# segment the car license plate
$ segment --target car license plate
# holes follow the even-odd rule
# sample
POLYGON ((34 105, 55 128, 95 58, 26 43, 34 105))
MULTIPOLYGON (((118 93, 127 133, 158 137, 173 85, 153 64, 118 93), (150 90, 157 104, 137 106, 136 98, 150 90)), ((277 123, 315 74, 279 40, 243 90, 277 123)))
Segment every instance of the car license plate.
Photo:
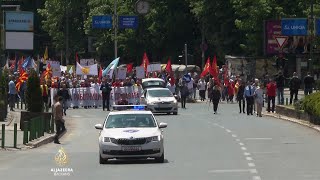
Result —
POLYGON ((139 146, 123 146, 122 149, 122 151, 140 151, 141 149, 141 147, 139 146))

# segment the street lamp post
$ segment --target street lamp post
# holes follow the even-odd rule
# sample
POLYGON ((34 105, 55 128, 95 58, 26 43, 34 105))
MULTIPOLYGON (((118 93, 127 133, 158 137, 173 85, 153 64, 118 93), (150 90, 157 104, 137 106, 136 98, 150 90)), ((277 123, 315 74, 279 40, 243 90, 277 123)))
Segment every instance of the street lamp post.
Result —
POLYGON ((185 69, 185 73, 187 73, 188 57, 187 48, 187 44, 185 44, 185 67, 186 65, 185 69))
POLYGON ((310 22, 311 20, 310 26, 311 24, 310 31, 310 51, 309 72, 312 72, 313 70, 313 61, 314 63, 313 54, 313 48, 314 44, 313 46, 314 30, 314 0, 311 0, 311 5, 310 9, 311 7, 310 22))
POLYGON ((117 46, 117 32, 118 24, 117 9, 117 0, 114 0, 114 21, 113 19, 114 23, 114 49, 115 59, 116 59, 118 55, 117 56, 118 51, 117 46))
POLYGON ((65 51, 66 57, 66 65, 69 65, 69 56, 68 58, 69 54, 69 13, 68 9, 70 5, 70 0, 68 4, 66 7, 66 53, 65 51))

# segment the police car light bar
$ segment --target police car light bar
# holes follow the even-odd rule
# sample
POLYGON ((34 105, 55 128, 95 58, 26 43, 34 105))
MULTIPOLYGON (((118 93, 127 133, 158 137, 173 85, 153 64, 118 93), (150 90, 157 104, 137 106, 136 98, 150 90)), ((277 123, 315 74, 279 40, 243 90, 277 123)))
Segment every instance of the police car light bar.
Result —
POLYGON ((125 110, 146 110, 147 105, 113 105, 112 108, 113 106, 113 110, 120 110, 118 111, 125 110))

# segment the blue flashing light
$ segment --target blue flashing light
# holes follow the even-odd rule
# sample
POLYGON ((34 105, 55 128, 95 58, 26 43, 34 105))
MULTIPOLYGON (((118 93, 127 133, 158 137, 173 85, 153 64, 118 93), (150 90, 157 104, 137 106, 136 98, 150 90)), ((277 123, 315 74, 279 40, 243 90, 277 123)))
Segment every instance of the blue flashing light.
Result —
POLYGON ((145 110, 145 106, 137 105, 138 106, 134 106, 133 109, 136 110, 145 110))

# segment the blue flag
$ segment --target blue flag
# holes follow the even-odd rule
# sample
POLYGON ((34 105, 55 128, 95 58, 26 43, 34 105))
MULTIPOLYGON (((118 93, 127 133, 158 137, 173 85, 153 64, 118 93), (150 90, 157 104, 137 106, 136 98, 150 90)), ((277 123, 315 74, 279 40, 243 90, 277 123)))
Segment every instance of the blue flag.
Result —
POLYGON ((24 69, 28 68, 32 66, 32 61, 30 57, 31 56, 27 57, 24 61, 22 65, 23 69, 24 69))
POLYGON ((108 75, 110 79, 111 78, 112 78, 114 70, 115 69, 116 69, 119 62, 119 59, 121 58, 117 58, 114 60, 103 70, 102 75, 104 77, 108 75))

